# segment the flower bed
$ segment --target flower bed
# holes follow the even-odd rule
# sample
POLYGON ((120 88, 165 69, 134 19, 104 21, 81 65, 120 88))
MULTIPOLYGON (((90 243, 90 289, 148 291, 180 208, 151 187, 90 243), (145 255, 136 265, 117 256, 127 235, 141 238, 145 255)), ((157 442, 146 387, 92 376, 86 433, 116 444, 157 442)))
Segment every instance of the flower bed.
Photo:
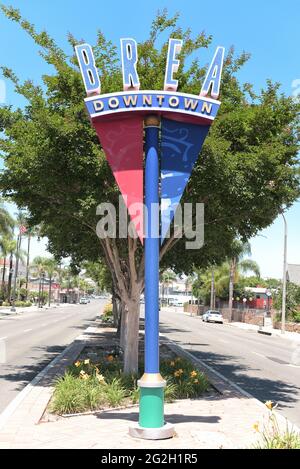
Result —
MULTIPOLYGON (((129 406, 138 403, 139 397, 139 391, 136 380, 143 374, 143 364, 141 359, 140 369, 138 375, 125 375, 122 371, 122 352, 116 345, 112 347, 86 347, 72 366, 68 367, 63 376, 56 381, 53 395, 48 410, 53 413, 60 415, 99 410, 111 407, 129 406)), ((187 359, 176 356, 166 345, 162 345, 160 349, 161 361, 161 374, 167 382, 165 390, 165 402, 171 402, 177 399, 198 398, 211 389, 205 375, 194 367, 187 359)))

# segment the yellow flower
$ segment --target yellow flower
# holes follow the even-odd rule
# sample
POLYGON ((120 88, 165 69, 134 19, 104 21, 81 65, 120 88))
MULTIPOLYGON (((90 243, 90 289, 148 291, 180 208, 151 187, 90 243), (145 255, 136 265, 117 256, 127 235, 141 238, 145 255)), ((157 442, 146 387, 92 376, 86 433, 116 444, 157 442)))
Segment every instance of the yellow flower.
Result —
POLYGON ((273 409, 273 402, 269 400, 270 401, 266 401, 265 404, 268 409, 271 410, 273 409))
POLYGON ((197 380, 196 378, 194 381, 194 384, 198 384, 199 382, 198 378, 197 380))
POLYGON ((90 377, 89 376, 88 374, 83 371, 85 370, 81 370, 80 373, 80 378, 86 380, 90 377))
POLYGON ((253 429, 257 432, 259 432, 259 425, 257 421, 253 426, 253 429))
POLYGON ((183 370, 181 369, 180 369, 176 371, 175 370, 174 375, 175 377, 179 377, 183 374, 183 370))
POLYGON ((193 378, 197 376, 197 371, 193 370, 190 374, 190 377, 193 378))
POLYGON ((111 362, 115 359, 114 358, 112 355, 108 355, 107 358, 108 361, 111 362))
POLYGON ((175 365, 175 361, 171 361, 170 364, 170 366, 174 367, 175 365))
POLYGON ((84 363, 85 365, 90 364, 90 359, 86 359, 85 361, 84 359, 84 363))
POLYGON ((82 364, 81 363, 79 360, 77 361, 73 364, 77 367, 78 367, 82 364))
POLYGON ((96 376, 97 379, 99 383, 103 384, 105 383, 105 379, 103 375, 97 373, 96 376))

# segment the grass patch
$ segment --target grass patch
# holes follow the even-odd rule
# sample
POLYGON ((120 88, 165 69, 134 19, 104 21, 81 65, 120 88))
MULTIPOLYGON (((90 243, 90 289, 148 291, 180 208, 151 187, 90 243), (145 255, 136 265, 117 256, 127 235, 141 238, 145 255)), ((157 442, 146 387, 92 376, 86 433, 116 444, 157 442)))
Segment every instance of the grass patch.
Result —
MULTIPOLYGON (((64 375, 56 381, 54 393, 50 406, 50 411, 60 415, 88 411, 105 408, 138 403, 139 399, 139 390, 137 385, 138 375, 125 375, 122 371, 122 358, 118 355, 116 350, 102 356, 101 362, 93 363, 90 359, 78 360, 68 368, 64 375)), ((174 359, 166 359, 161 361, 161 374, 167 382, 165 390, 165 402, 171 402, 176 399, 193 398, 199 397, 210 387, 205 375, 193 367, 192 363, 185 359, 179 357, 174 359)), ((140 376, 144 367, 141 363, 140 376)))

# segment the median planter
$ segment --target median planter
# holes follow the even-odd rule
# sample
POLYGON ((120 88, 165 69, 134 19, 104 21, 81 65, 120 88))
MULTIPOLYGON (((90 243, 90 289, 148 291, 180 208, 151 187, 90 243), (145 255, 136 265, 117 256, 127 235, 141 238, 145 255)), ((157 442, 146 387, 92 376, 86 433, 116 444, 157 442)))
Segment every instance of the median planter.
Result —
MULTIPOLYGON (((126 375, 122 372, 123 366, 123 353, 117 345, 115 334, 113 340, 100 346, 86 346, 72 365, 66 368, 64 374, 54 382, 54 392, 47 409, 47 420, 53 419, 53 414, 60 416, 68 416, 81 413, 101 411, 111 408, 129 407, 138 404, 140 395, 137 382, 143 371, 143 342, 140 343, 140 364, 139 375, 126 375)), ((161 362, 161 374, 167 382, 164 398, 167 403, 178 399, 195 398, 216 392, 210 385, 205 375, 200 371, 187 359, 176 355, 166 344, 160 346, 161 362)))

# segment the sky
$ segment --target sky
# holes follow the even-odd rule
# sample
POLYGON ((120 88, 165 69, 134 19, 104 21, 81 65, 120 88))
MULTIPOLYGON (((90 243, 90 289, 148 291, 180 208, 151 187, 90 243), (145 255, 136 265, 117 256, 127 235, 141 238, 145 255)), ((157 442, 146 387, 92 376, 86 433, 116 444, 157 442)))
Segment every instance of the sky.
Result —
MULTIPOLYGON (((70 47, 66 40, 67 33, 71 32, 77 38, 93 43, 99 29, 114 43, 119 46, 119 37, 134 37, 137 41, 144 40, 157 11, 167 7, 170 14, 180 12, 180 25, 184 28, 190 27, 194 34, 204 31, 214 37, 209 50, 201 52, 199 59, 204 65, 208 63, 216 46, 221 45, 227 48, 234 45, 237 53, 244 51, 251 52, 251 58, 239 75, 240 81, 253 83, 256 90, 262 89, 268 79, 281 83, 283 91, 287 94, 300 94, 300 56, 298 51, 300 42, 300 0, 252 0, 248 3, 237 0, 215 0, 211 2, 205 2, 201 0, 172 0, 144 2, 126 2, 118 0, 92 0, 85 2, 78 0, 2 0, 0 3, 13 6, 20 9, 23 15, 40 30, 45 29, 52 35, 60 46, 70 52, 70 47)), ((37 84, 41 82, 41 75, 50 71, 48 66, 38 54, 38 49, 33 42, 19 26, 6 19, 0 12, 0 63, 13 69, 21 79, 31 78, 37 84)), ((251 240, 252 256, 260 265, 262 276, 281 278, 283 263, 283 221, 280 216, 270 227, 251 240)), ((300 229, 300 203, 298 202, 287 212, 288 232, 288 263, 300 263, 299 233, 300 229)), ((4 102, 17 106, 23 106, 24 102, 13 90, 9 83, 0 81, 0 104, 4 102)), ((46 247, 46 240, 33 243, 32 256, 43 253, 46 247)))

